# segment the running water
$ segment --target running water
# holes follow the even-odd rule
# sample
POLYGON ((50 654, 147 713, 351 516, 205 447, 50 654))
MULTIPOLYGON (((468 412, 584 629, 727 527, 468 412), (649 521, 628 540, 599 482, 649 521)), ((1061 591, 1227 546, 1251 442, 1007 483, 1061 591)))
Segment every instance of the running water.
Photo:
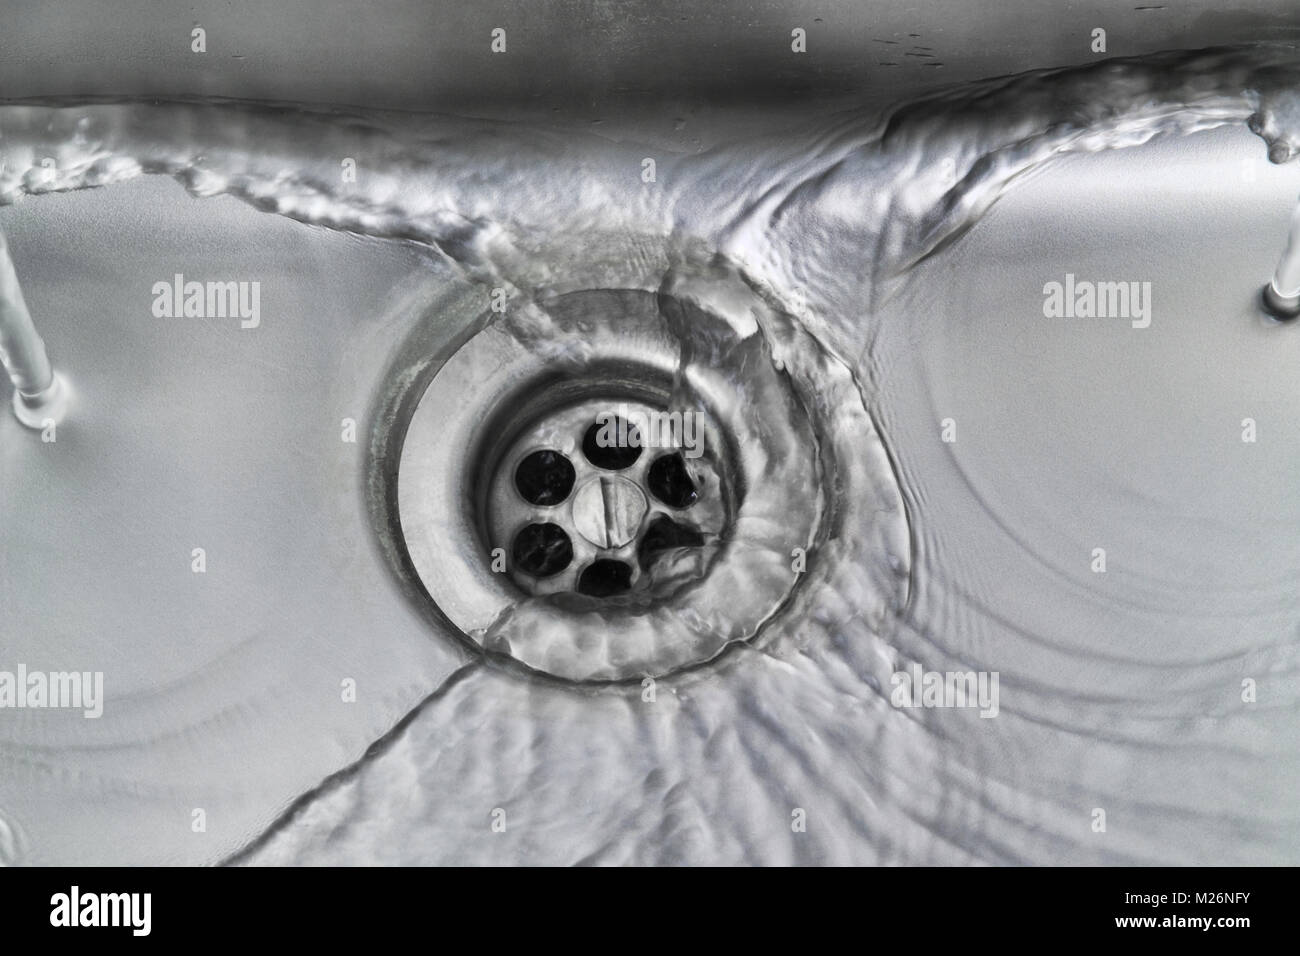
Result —
MULTIPOLYGON (((928 284, 1012 183, 1068 154, 1104 152, 1249 121, 1278 164, 1300 152, 1300 59, 1289 46, 1167 54, 982 83, 905 106, 888 117, 844 115, 698 155, 666 155, 586 134, 440 117, 368 115, 227 103, 33 103, 0 108, 5 158, 0 199, 120 183, 148 172, 172 175, 197 197, 225 194, 308 224, 426 245, 474 279, 513 290, 517 333, 559 351, 541 294, 556 286, 643 287, 698 301, 742 338, 760 332, 769 361, 785 373, 835 471, 814 562, 784 615, 710 667, 666 679, 649 707, 640 686, 556 687, 475 663, 432 694, 413 719, 280 820, 241 859, 269 862, 968 862, 973 861, 1296 862, 1300 824, 1286 797, 1295 779, 1297 633, 1292 585, 1300 554, 1275 532, 1259 547, 1260 516, 1163 473, 1141 488, 1104 466, 1113 441, 1142 458, 1126 440, 1070 428, 1079 376, 1050 380, 1027 398, 1065 411, 1050 423, 1017 423, 1039 440, 1037 474, 1018 472, 1014 440, 941 450, 937 423, 970 383, 984 399, 1000 394, 1005 331, 938 322, 958 298, 928 284), (912 667, 1000 673, 1001 719, 892 706, 893 676, 912 667), (1148 556, 1126 577, 1111 570, 1102 593, 1066 565, 1092 548, 1092 525, 1148 556), (1083 517, 1056 511, 1076 487, 1046 464, 1053 428, 1065 430, 1063 458, 1087 459, 1081 486, 1105 501, 1083 517), (1274 702, 1255 713, 1231 708, 1240 675, 1271 676, 1274 702), (491 842, 489 811, 500 806, 523 836, 491 842), (1187 513, 1214 526, 1212 549, 1183 526, 1187 513), (1089 842, 1096 807, 1111 813, 1111 836, 1089 842), (1168 536, 1167 554, 1140 551, 1149 535, 1168 536), (339 176, 345 157, 360 168, 355 183, 339 176), (1223 579, 1212 600, 1193 588, 1223 579), (1188 559, 1218 549, 1220 564, 1188 559)), ((1268 500, 1275 527, 1296 528, 1296 509, 1268 500)), ((1156 375, 1178 365, 1178 345, 1164 345, 1156 375)))
POLYGON ((1172 54, 990 81, 932 97, 899 110, 880 128, 874 116, 846 116, 757 142, 656 159, 655 183, 643 183, 645 151, 589 134, 443 117, 346 113, 230 103, 13 105, 0 112, 5 161, 0 174, 0 204, 33 195, 119 183, 149 172, 173 175, 197 198, 225 194, 302 222, 380 238, 411 240, 431 245, 476 275, 518 278, 528 288, 552 269, 539 255, 557 237, 587 233, 657 235, 684 251, 704 242, 771 286, 828 305, 846 292, 877 294, 880 284, 972 226, 1011 181, 1056 156, 1138 146, 1161 134, 1185 134, 1248 120, 1267 144, 1271 162, 1286 162, 1300 151, 1299 66, 1291 46, 1261 47, 1172 54), (340 174, 341 157, 360 157, 363 174, 348 182, 340 174), (842 258, 849 249, 868 252, 848 270, 842 258))

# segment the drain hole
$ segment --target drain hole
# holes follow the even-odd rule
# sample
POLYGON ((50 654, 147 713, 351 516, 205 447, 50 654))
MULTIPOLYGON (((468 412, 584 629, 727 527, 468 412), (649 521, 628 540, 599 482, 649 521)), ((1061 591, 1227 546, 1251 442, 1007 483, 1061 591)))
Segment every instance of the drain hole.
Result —
POLYGON ((583 571, 577 585, 578 592, 585 595, 603 598, 628 591, 631 587, 632 569, 629 565, 621 561, 609 559, 601 559, 594 562, 583 571))
POLYGON ((526 525, 516 536, 513 545, 513 558, 516 568, 534 577, 546 577, 556 574, 568 567, 573 557, 572 545, 568 536, 562 528, 552 523, 526 525))
POLYGON ((651 523, 638 549, 638 560, 643 568, 647 568, 659 553, 679 548, 704 546, 704 537, 699 531, 677 523, 667 516, 660 516, 651 523))
POLYGON ((640 430, 619 416, 594 423, 587 431, 582 442, 583 452, 590 463, 598 468, 614 471, 628 468, 638 460, 642 452, 640 430))
POLYGON ((680 454, 669 454, 659 458, 650 466, 647 476, 647 485, 656 498, 673 508, 685 508, 695 503, 698 497, 697 489, 680 454))
POLYGON ((554 506, 564 501, 572 490, 575 480, 575 469, 565 456, 553 450, 539 450, 527 455, 518 465, 515 475, 516 488, 525 500, 532 504, 542 506, 554 506))

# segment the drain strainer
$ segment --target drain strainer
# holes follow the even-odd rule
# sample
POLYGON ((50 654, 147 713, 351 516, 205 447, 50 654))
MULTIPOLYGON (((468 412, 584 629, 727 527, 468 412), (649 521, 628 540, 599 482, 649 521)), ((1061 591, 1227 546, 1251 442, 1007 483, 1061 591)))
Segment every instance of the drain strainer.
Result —
POLYGON ((593 597, 612 597, 652 586, 654 566, 667 551, 702 547, 707 540, 717 540, 725 529, 728 495, 720 475, 700 445, 702 412, 676 411, 606 395, 569 405, 523 425, 496 467, 487 504, 486 522, 493 555, 507 556, 507 567, 515 584, 531 594, 574 592, 593 597))
POLYGON ((402 542, 424 589, 446 617, 475 642, 553 675, 576 680, 614 680, 659 675, 713 658, 732 642, 751 639, 785 602, 802 571, 798 556, 812 545, 822 505, 816 449, 808 421, 757 334, 740 334, 710 312, 660 294, 635 290, 594 290, 555 297, 527 320, 491 321, 441 363, 432 363, 413 388, 422 388, 402 440, 396 494, 402 542))

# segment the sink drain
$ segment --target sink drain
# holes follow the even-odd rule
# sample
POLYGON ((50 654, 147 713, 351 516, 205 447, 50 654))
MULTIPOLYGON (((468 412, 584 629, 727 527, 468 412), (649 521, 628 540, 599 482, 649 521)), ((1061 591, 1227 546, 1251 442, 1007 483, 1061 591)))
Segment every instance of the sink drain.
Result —
POLYGON ((808 421, 758 335, 741 333, 703 308, 646 290, 590 290, 544 300, 529 321, 490 321, 451 353, 410 378, 416 397, 401 441, 395 495, 401 543, 422 587, 444 616, 476 643, 549 674, 575 680, 617 680, 662 674, 713 658, 732 642, 751 639, 787 600, 802 570, 791 557, 812 546, 822 506, 816 447, 808 421))
POLYGON ((703 433, 695 411, 678 412, 609 395, 572 404, 510 429, 517 437, 496 464, 485 517, 493 552, 509 554, 508 569, 515 583, 530 594, 574 592, 592 597, 613 597, 649 584, 654 563, 668 550, 703 546, 705 540, 715 540, 724 532, 728 497, 723 481, 700 447, 687 447, 689 436, 703 433))

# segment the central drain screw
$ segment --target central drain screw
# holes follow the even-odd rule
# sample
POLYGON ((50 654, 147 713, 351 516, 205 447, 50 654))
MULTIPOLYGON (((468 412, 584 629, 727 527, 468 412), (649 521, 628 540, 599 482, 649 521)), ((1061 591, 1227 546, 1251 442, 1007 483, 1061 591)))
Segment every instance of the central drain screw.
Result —
POLYGON ((620 548, 632 541, 639 529, 648 507, 645 495, 634 481, 620 477, 600 476, 590 480, 575 495, 572 508, 574 526, 583 537, 599 548, 620 548))

